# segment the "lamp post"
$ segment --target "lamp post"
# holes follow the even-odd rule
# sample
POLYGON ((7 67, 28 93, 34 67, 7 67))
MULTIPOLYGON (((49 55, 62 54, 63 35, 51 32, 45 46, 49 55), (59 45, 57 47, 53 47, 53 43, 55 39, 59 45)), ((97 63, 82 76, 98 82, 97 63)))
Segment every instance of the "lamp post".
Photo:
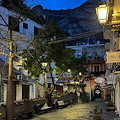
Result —
MULTIPOLYGON (((81 81, 82 83, 81 79, 82 73, 80 72, 79 71, 80 81, 79 80, 80 84, 81 89, 82 89, 81 81)), ((82 91, 83 90, 81 90, 81 91, 82 91)))
POLYGON ((71 73, 71 69, 69 69, 68 68, 67 73, 69 76, 70 78, 71 73))
POLYGON ((43 72, 44 76, 44 98, 45 96, 45 88, 47 85, 47 76, 45 70, 46 68, 48 64, 45 62, 43 64, 42 62, 42 67, 44 70, 43 72))
MULTIPOLYGON (((70 77, 71 73, 71 69, 67 69, 67 77, 70 77)), ((70 93, 70 85, 69 83, 68 86, 68 90, 70 93)), ((68 82, 70 83, 70 81, 68 82)))

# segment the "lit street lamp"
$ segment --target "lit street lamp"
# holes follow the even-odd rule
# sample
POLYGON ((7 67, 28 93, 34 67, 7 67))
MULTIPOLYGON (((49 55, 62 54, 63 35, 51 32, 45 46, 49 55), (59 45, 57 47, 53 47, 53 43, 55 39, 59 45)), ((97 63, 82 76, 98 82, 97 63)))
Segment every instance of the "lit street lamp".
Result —
POLYGON ((99 7, 96 8, 96 13, 98 17, 98 19, 101 25, 107 25, 110 29, 111 27, 111 31, 116 31, 114 32, 119 31, 120 31, 120 0, 112 1, 108 0, 107 2, 107 6, 105 2, 101 2, 101 5, 100 3, 99 7))
POLYGON ((70 73, 71 71, 71 69, 68 69, 67 72, 70 73))
POLYGON ((83 75, 81 74, 83 73, 79 72, 79 76, 83 75))
POLYGON ((69 76, 70 78, 71 74, 71 69, 69 69, 68 68, 67 73, 69 76))
POLYGON ((79 72, 80 80, 79 79, 80 85, 82 81, 81 78, 82 74, 83 73, 79 72))
POLYGON ((45 62, 43 64, 42 62, 42 67, 44 70, 43 75, 44 73, 44 97, 45 95, 45 88, 47 85, 47 76, 45 71, 45 67, 46 68, 48 64, 45 62))
POLYGON ((96 8, 96 12, 98 16, 98 19, 101 24, 101 25, 105 25, 108 20, 108 15, 109 11, 107 6, 106 6, 105 2, 102 2, 101 6, 100 4, 99 7, 96 8))
POLYGON ((43 66, 44 70, 47 65, 46 61, 45 63, 42 63, 42 68, 43 66))

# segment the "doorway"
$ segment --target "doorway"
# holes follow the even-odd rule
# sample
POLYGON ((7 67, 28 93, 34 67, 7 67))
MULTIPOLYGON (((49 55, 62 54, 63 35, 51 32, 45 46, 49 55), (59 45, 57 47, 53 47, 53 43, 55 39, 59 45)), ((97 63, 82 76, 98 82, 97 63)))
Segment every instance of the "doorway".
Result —
POLYGON ((29 85, 22 85, 22 99, 29 99, 29 85))
POLYGON ((95 90, 94 88, 94 94, 95 100, 101 100, 101 89, 100 88, 96 88, 95 90))

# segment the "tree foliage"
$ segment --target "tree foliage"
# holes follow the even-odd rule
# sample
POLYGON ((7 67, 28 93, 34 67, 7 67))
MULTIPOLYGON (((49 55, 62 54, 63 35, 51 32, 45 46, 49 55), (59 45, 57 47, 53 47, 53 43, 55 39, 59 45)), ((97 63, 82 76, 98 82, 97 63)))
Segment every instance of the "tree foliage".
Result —
POLYGON ((25 57, 28 60, 25 60, 25 69, 28 69, 28 71, 31 75, 32 76, 38 77, 43 71, 50 72, 48 71, 53 71, 53 67, 52 69, 51 64, 53 61, 56 67, 57 65, 57 70, 64 71, 68 69, 71 63, 74 58, 74 50, 66 48, 65 42, 63 43, 56 43, 50 44, 48 43, 52 40, 56 41, 59 38, 65 37, 65 35, 60 29, 57 25, 55 21, 51 21, 48 25, 47 23, 44 28, 39 30, 38 39, 37 38, 34 42, 34 44, 33 48, 35 48, 29 51, 31 52, 26 52, 25 57), (49 64, 48 65, 47 68, 44 69, 41 64, 45 62, 49 64))
POLYGON ((1 39, 0 42, 1 49, 3 46, 3 48, 1 51, 1 59, 3 54, 4 57, 5 55, 4 60, 8 60, 9 58, 9 70, 8 74, 7 89, 6 106, 6 113, 7 120, 11 120, 13 119, 14 109, 14 92, 13 87, 14 89, 13 76, 13 61, 16 62, 13 60, 17 60, 18 63, 19 58, 22 58, 17 54, 20 49, 21 52, 23 48, 24 50, 24 46, 28 46, 28 44, 33 40, 30 39, 34 39, 33 36, 29 35, 29 37, 25 36, 24 37, 20 34, 15 34, 17 33, 13 32, 18 25, 22 22, 29 18, 32 20, 34 19, 34 21, 38 21, 39 25, 41 25, 42 21, 41 19, 38 19, 39 17, 34 15, 33 13, 30 8, 26 4, 22 3, 26 1, 27 4, 27 0, 5 0, 1 0, 0 3, 1 6, 7 8, 8 11, 5 10, 1 10, 0 15, 0 21, 1 19, 0 26, 1 27, 0 34, 1 39), (15 52, 14 49, 14 47, 18 47, 19 48, 18 51, 15 52), (8 10, 9 11, 11 11, 10 14, 9 14, 8 10), (34 16, 33 18, 33 14, 34 16), (7 29, 8 27, 8 31, 7 29), (22 43, 22 47, 21 45, 22 43), (11 18, 13 19, 10 19, 11 18), (29 43, 28 42, 29 40, 29 43))
POLYGON ((86 53, 84 54, 79 58, 77 58, 73 59, 72 67, 71 71, 72 69, 72 76, 73 80, 77 81, 81 79, 84 73, 85 74, 87 71, 87 69, 89 65, 89 61, 87 59, 86 53), (81 73, 81 76, 78 74, 81 73))

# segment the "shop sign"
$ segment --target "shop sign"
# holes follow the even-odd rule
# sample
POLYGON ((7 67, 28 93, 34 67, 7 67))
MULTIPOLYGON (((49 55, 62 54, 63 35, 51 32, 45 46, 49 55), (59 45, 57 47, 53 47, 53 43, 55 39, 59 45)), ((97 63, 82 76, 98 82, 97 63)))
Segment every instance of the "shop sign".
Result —
POLYGON ((100 90, 96 90, 95 92, 96 94, 100 94, 100 90))
POLYGON ((115 63, 120 62, 120 52, 106 52, 107 58, 107 63, 115 63))
POLYGON ((59 83, 60 86, 63 86, 63 83, 59 83))
POLYGON ((68 86, 63 86, 63 91, 65 91, 63 92, 68 91, 68 86))
POLYGON ((106 80, 103 78, 99 77, 95 79, 95 82, 98 83, 102 83, 106 80))

